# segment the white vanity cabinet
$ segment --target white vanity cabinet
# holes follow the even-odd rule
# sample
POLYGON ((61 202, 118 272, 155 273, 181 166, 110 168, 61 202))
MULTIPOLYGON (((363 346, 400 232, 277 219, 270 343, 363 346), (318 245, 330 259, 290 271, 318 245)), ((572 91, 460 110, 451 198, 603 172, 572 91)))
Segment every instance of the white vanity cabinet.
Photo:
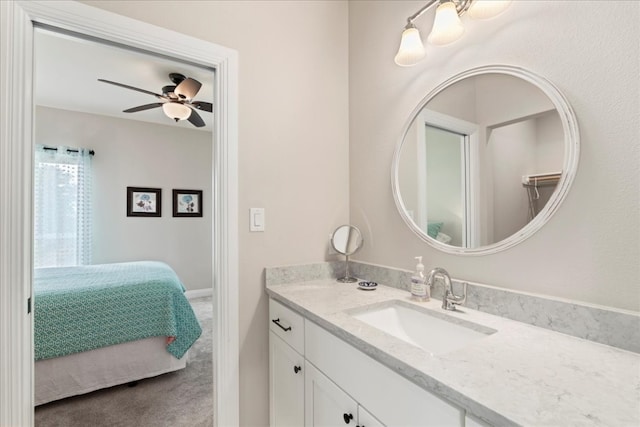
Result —
POLYGON ((304 358, 302 354, 304 350, 304 335, 303 318, 296 313, 274 301, 270 300, 269 364, 270 386, 270 425, 282 427, 299 427, 304 425, 304 358))
POLYGON ((464 411, 411 382, 312 322, 305 319, 305 359, 325 374, 333 382, 360 405, 370 411, 377 421, 387 426, 454 427, 464 426, 464 411))
POLYGON ((465 418, 465 427, 491 427, 490 425, 473 417, 469 415, 468 414, 465 418))
POLYGON ((386 427, 365 409, 361 405, 358 408, 358 427, 386 427))
POLYGON ((321 372, 310 363, 306 361, 305 386, 305 427, 336 426, 346 425, 360 427, 385 427, 352 398, 321 372))
POLYGON ((272 427, 289 426, 304 426, 308 427, 331 426, 381 427, 385 426, 422 427, 464 427, 464 411, 416 385, 329 332, 274 300, 270 300, 270 422, 272 427))

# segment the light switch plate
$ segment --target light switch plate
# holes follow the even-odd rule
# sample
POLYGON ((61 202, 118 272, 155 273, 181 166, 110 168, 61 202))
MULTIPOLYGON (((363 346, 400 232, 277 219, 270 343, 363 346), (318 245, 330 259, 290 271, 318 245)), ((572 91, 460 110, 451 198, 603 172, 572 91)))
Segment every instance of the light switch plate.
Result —
POLYGON ((264 208, 250 208, 250 231, 257 232, 263 232, 265 229, 265 212, 264 208))

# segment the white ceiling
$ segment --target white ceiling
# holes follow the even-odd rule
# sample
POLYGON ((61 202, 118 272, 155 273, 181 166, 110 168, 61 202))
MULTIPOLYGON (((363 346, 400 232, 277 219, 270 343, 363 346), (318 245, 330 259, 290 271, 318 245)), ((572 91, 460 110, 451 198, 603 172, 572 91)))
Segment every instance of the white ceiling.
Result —
POLYGON ((197 111, 207 125, 198 129, 187 121, 175 122, 164 114, 161 107, 134 113, 122 113, 124 109, 159 102, 154 96, 97 81, 98 77, 161 94, 163 86, 173 85, 168 75, 176 72, 199 81, 203 85, 194 99, 200 101, 213 102, 213 71, 182 62, 78 38, 42 29, 35 31, 35 82, 34 95, 36 105, 167 125, 207 131, 212 131, 213 114, 205 111, 197 111))

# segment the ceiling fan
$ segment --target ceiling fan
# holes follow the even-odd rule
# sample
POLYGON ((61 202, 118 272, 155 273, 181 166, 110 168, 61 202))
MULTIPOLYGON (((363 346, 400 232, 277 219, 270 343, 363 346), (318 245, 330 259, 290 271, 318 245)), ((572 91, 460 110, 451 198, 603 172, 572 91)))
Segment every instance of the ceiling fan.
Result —
POLYGON ((143 105, 123 110, 126 113, 132 113, 151 109, 161 107, 167 116, 177 121, 186 119, 196 127, 204 127, 205 123, 196 110, 212 112, 212 103, 192 100, 201 88, 201 83, 194 79, 186 77, 178 73, 170 73, 169 77, 173 84, 162 87, 162 94, 159 94, 139 88, 116 82, 103 79, 98 79, 98 81, 137 91, 154 96, 160 100, 159 102, 143 105))

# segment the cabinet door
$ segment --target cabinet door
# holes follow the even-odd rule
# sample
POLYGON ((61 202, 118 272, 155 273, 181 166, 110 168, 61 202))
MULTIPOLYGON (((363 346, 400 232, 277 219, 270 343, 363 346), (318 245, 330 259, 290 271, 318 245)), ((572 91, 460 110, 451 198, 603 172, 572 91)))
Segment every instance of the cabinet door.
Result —
POLYGON ((269 362, 270 368, 270 426, 275 427, 298 427, 304 424, 304 358, 275 334, 270 331, 270 358, 269 362))
POLYGON ((465 418, 465 427, 490 427, 490 425, 475 418, 467 414, 465 418))
POLYGON ((308 362, 305 361, 305 427, 333 427, 345 425, 354 426, 357 424, 358 408, 357 403, 323 374, 308 362))
POLYGON ((372 415, 361 406, 359 406, 358 411, 358 427, 386 427, 372 415))

